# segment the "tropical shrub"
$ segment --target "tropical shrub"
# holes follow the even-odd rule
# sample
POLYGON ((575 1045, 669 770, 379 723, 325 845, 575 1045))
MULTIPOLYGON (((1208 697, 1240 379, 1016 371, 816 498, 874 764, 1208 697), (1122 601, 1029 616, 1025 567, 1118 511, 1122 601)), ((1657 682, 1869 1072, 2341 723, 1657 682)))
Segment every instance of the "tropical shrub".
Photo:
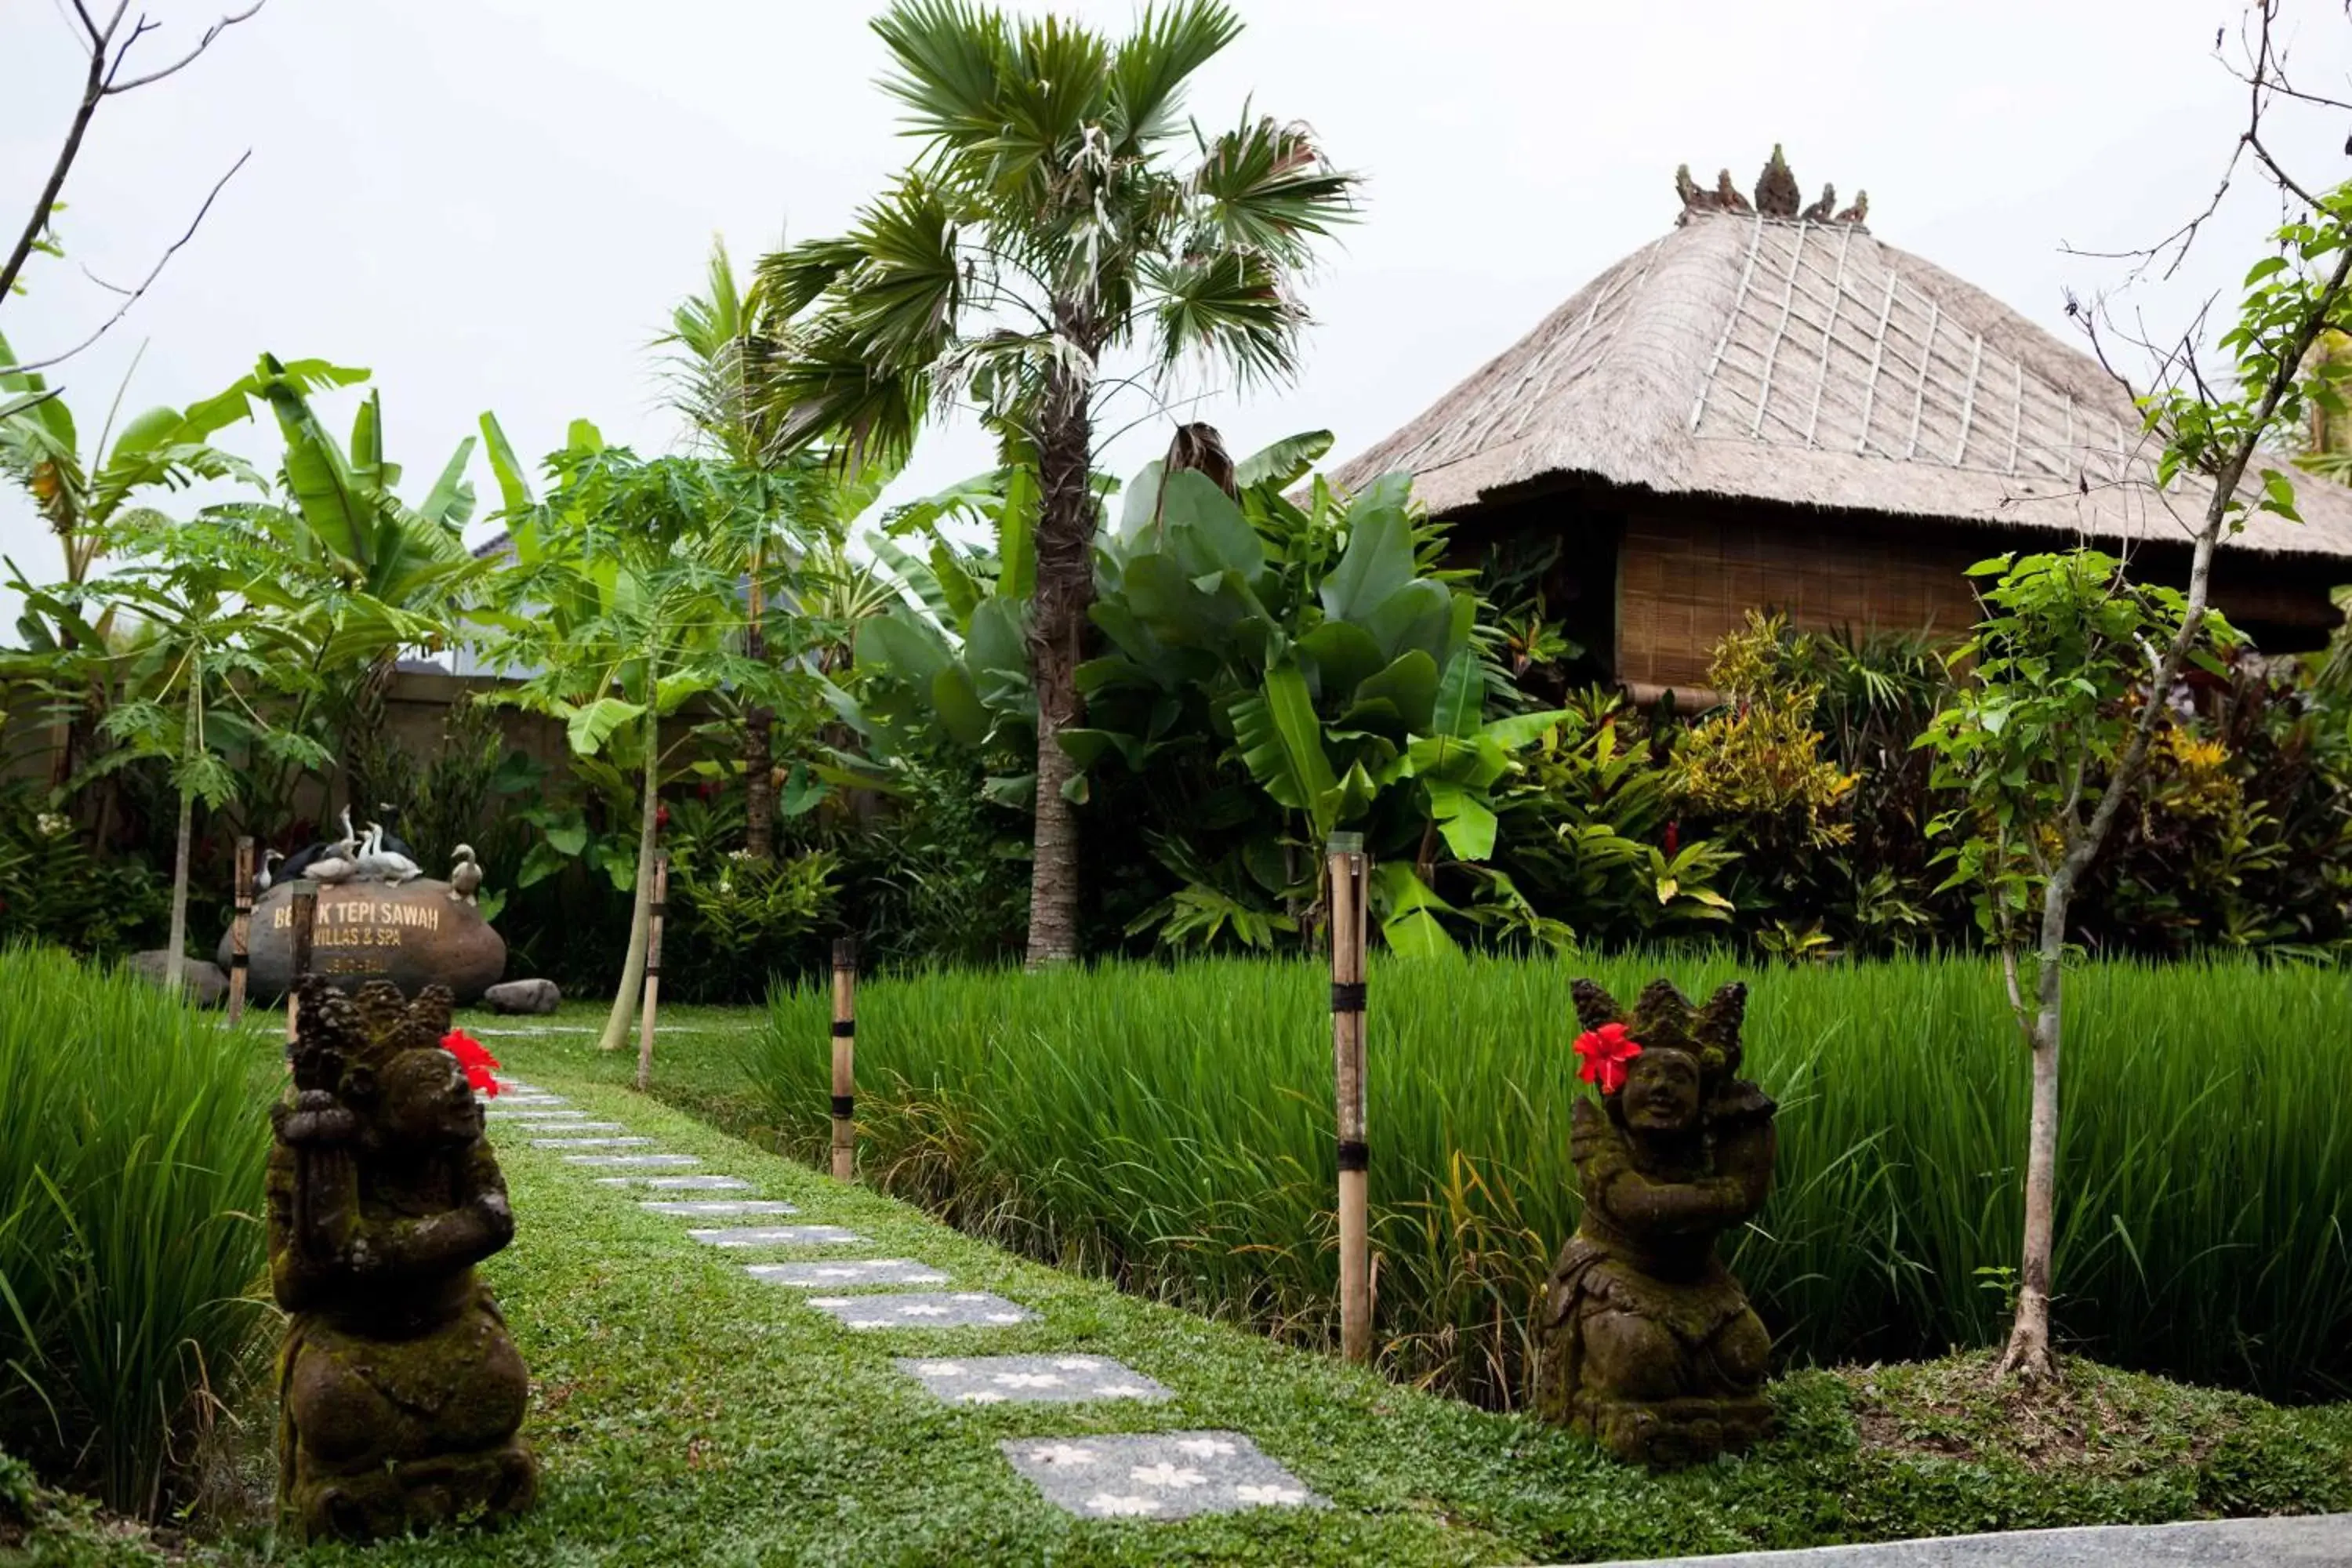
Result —
MULTIPOLYGON (((1369 1058, 1379 1332, 1388 1370, 1495 1405, 1518 1405, 1534 1386, 1532 1314, 1547 1273, 1578 1214, 1565 1123, 1579 1088, 1568 982, 1586 973, 1625 995, 1662 971, 1694 994, 1744 974, 1751 980, 1748 1063, 1781 1106, 1777 1189, 1760 1220, 1726 1249, 1790 1363, 1917 1357, 1998 1341, 2022 1206, 2017 1170, 2031 1086, 1990 961, 1945 956, 1757 973, 1725 953, 1638 954, 1605 959, 1381 961, 1372 974, 1369 1058)), ((876 978, 859 993, 860 1133, 867 1178, 980 1232, 1167 1298, 1321 1345, 1336 1335, 1328 970, 1310 961, 1216 960, 1032 975, 955 973, 876 978)), ((2339 1110, 2352 1094, 2352 995, 2331 972, 2219 962, 2086 964, 2069 987, 2074 1110, 2064 1136, 2057 1321, 2066 1342, 2105 1361, 2284 1396, 2342 1396, 2352 1388, 2352 1142, 2339 1110)), ((768 1119, 803 1157, 822 1161, 828 1133, 823 986, 781 993, 744 1065, 768 1119)))
POLYGON ((196 1439, 255 1369, 256 1331, 268 1316, 259 1298, 266 1242, 257 1215, 270 1131, 264 1111, 278 1070, 274 1052, 250 1036, 230 1033, 139 978, 85 968, 62 952, 0 946, 0 1447, 30 1458, 54 1479, 89 1488, 115 1510, 153 1518, 166 1505, 196 1439))

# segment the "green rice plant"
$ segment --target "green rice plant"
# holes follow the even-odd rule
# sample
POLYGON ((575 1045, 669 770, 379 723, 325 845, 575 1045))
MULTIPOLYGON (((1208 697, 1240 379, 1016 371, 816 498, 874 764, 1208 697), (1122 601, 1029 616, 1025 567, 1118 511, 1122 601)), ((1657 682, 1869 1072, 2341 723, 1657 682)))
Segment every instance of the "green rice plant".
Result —
MULTIPOLYGON (((975 1231, 1184 1304, 1318 1345, 1337 1338, 1328 975, 1313 963, 1236 959, 1019 973, 939 973, 868 981, 858 997, 859 1131, 866 1177, 975 1231)), ((2297 1397, 2352 1387, 2352 995, 2336 972, 2221 963, 2088 964, 2069 989, 2069 1079, 2057 1259, 2059 1323, 2071 1347, 2116 1363, 2297 1397)), ((1919 1356, 1998 1341, 2018 1246, 2029 1062, 1991 965, 1970 957, 1921 958, 1750 974, 1749 1068, 1782 1105, 1775 1196, 1726 1249, 1791 1363, 1919 1356)), ((1368 1061, 1378 1329, 1391 1373, 1500 1406, 1520 1405, 1534 1388, 1535 1303, 1579 1213, 1566 1129, 1577 1085, 1570 980, 1588 973, 1623 996, 1660 972, 1696 995, 1744 973, 1725 953, 1373 962, 1368 1061)), ((820 987, 776 994, 765 1028, 745 1045, 744 1068, 794 1152, 816 1161, 827 1137, 826 1011, 820 987)))
POLYGON ((174 1470, 191 1457, 193 1441, 251 1368, 257 1329, 268 1314, 256 1291, 263 1275, 262 1174, 271 1136, 266 1113, 274 1054, 252 1034, 234 1034, 130 973, 89 970, 56 949, 0 948, 0 1447, 32 1457, 58 1479, 90 1488, 114 1510, 153 1517, 164 1506, 174 1470))

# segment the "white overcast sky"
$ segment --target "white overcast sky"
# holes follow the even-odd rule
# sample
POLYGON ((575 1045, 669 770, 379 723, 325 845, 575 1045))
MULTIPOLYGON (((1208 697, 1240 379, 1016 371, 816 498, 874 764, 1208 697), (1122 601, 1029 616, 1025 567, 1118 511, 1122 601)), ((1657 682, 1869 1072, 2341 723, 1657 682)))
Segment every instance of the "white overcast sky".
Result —
MULTIPOLYGON (((389 450, 421 485, 490 408, 528 458, 556 445, 574 416, 650 454, 677 443, 646 347, 721 234, 743 265, 778 239, 835 233, 906 157, 861 0, 273 0, 187 72, 103 107, 66 193, 68 263, 35 262, 31 294, 0 303, 0 328, 26 358, 63 348, 104 317, 113 300, 79 270, 120 282, 142 276, 223 169, 248 147, 253 158, 144 300, 63 376, 87 431, 144 346, 124 407, 189 402, 245 373, 260 351, 372 367, 385 406, 389 450)), ((2062 250, 2148 243, 2203 205, 2243 117, 2243 95, 2211 56, 2216 28, 2238 25, 2234 0, 1241 0, 1246 32, 1196 79, 1189 107, 1212 127, 1231 122, 1243 104, 1313 124, 1336 160, 1367 176, 1363 218, 1333 247, 1307 295, 1317 321, 1297 384, 1244 401, 1217 395, 1196 405, 1239 453, 1297 428, 1333 427, 1342 458, 1403 423, 1591 277, 1672 223, 1674 167, 1731 168, 1744 188, 1778 140, 1811 197, 1823 181, 1871 193, 1873 228, 2063 332, 2063 291, 2111 285, 2116 268, 2062 250)), ((14 235, 55 155, 83 69, 63 0, 0 0, 0 225, 14 235)), ((2176 323, 2199 292, 2234 285, 2277 213, 2250 188, 2207 234, 2181 287, 2146 297, 2151 321, 2176 323)), ((2289 0, 2302 77, 2342 96, 2352 35, 2335 0, 2289 0)), ((953 426, 929 435, 900 490, 928 489, 987 466, 986 442, 953 426)), ((0 495, 0 547, 38 579, 57 574, 56 551, 19 495, 0 495)), ((2286 138, 2307 177, 2332 184, 2352 173, 2334 117, 2315 114, 2286 138)), ((164 29, 140 46, 161 59, 187 44, 218 6, 146 0, 164 29)), ((1066 0, 1058 9, 1116 30, 1134 15, 1128 0, 1066 0)), ((1107 465, 1125 473, 1165 444, 1158 424, 1115 447, 1107 465)), ((226 442, 266 461, 275 437, 247 426, 226 442)))

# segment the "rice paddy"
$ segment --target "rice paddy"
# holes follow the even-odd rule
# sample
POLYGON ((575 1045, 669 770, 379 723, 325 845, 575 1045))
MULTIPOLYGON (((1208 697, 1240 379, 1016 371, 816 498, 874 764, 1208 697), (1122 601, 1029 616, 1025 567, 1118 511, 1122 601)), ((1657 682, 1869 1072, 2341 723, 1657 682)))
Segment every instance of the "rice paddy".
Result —
MULTIPOLYGON (((1747 1068, 1780 1102, 1780 1163, 1773 1200, 1728 1250, 1790 1364, 1926 1356, 1998 1340, 2018 1245, 2028 1062, 1990 963, 1948 957, 1755 973, 1720 955, 1375 963, 1369 1060, 1379 1354, 1391 1375, 1504 1408, 1522 1405, 1533 1385, 1532 1303, 1578 1213, 1566 1129, 1576 1084, 1569 982, 1588 973, 1625 997, 1659 972, 1695 995, 1733 977, 1751 980, 1747 1068)), ((1207 961, 1024 973, 945 973, 867 982, 859 994, 857 1109, 865 1179, 1031 1253, 1112 1276, 1131 1289, 1318 1346, 1336 1340, 1328 977, 1311 962, 1207 961)), ((2339 1397, 2352 1382, 2352 994, 2332 971, 2218 963, 2085 965, 2069 977, 2057 1313, 2067 1347, 2113 1363, 2288 1398, 2339 1397)), ((745 1071, 795 1154, 820 1159, 827 1130, 826 998, 805 986, 779 994, 742 1051, 745 1071)))

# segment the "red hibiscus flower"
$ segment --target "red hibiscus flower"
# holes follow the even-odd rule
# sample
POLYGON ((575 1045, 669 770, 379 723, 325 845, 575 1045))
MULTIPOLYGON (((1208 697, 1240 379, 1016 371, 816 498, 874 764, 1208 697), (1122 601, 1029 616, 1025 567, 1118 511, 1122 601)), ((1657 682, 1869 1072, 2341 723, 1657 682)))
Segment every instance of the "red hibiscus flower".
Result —
POLYGON ((1604 1095, 1617 1092, 1622 1086, 1626 1076, 1625 1063, 1643 1053, 1643 1047, 1629 1037, 1623 1025, 1610 1022, 1597 1030, 1585 1032, 1575 1040, 1573 1048, 1582 1059, 1578 1072, 1581 1082, 1597 1083, 1604 1095))
POLYGON ((471 1087, 477 1091, 494 1099, 499 1091, 493 1071, 501 1065, 482 1044, 460 1029, 454 1029, 441 1038, 441 1047, 457 1058, 471 1087))

